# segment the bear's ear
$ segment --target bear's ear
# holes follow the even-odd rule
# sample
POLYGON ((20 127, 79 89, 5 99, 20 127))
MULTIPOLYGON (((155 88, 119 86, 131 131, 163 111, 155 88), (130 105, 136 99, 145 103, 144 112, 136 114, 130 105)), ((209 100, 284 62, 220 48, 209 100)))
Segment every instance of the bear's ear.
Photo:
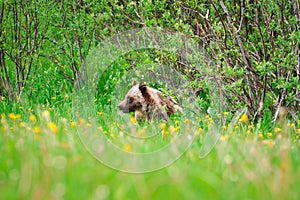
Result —
POLYGON ((147 87, 145 83, 143 82, 139 84, 139 90, 140 90, 142 94, 146 93, 147 87))

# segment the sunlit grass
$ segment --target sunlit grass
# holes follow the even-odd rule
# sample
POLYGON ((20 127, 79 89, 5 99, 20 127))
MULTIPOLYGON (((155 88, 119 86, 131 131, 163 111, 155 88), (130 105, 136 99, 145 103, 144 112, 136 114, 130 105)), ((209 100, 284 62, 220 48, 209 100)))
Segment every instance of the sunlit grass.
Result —
MULTIPOLYGON (((87 130, 93 127, 93 118, 69 118, 53 109, 45 107, 35 108, 28 108, 24 106, 16 112, 2 113, 0 128, 1 133, 0 140, 0 189, 1 197, 5 199, 129 199, 217 199, 242 199, 246 198, 255 199, 297 199, 299 195, 300 179, 300 150, 299 142, 300 126, 300 121, 287 120, 284 124, 274 124, 269 127, 262 127, 258 124, 251 124, 247 116, 243 115, 232 122, 230 113, 226 112, 217 116, 224 119, 220 128, 222 132, 218 143, 209 155, 203 159, 199 159, 198 153, 208 129, 215 123, 213 118, 208 115, 200 116, 197 123, 195 139, 190 149, 177 161, 172 165, 159 171, 140 175, 135 175, 118 172, 105 166, 90 155, 82 144, 77 134, 77 130, 83 129, 87 130)), ((102 134, 125 151, 130 152, 136 152, 152 150, 168 143, 173 135, 178 134, 192 122, 187 119, 174 118, 170 125, 164 121, 140 124, 128 115, 122 116, 118 122, 105 111, 100 111, 95 115, 99 118, 106 119, 108 123, 103 122, 96 125, 97 134, 102 134), (128 134, 140 137, 147 137, 152 135, 155 130, 158 136, 154 141, 138 140, 138 142, 128 139, 128 134)))

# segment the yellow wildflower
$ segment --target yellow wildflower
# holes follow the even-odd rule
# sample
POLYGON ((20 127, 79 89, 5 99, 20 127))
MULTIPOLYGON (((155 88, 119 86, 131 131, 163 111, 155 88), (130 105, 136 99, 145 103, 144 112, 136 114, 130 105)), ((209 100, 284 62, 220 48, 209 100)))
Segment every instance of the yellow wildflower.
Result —
POLYGON ((190 124, 188 125, 192 124, 192 121, 189 119, 185 119, 184 121, 188 124, 190 124))
POLYGON ((70 125, 72 126, 70 127, 75 127, 76 126, 76 122, 72 121, 70 125))
POLYGON ((227 126, 225 125, 222 126, 223 131, 225 131, 227 128, 227 126))
POLYGON ((87 123, 86 126, 87 128, 88 126, 88 128, 92 126, 92 124, 91 123, 87 123))
POLYGON ((229 135, 227 134, 225 135, 221 135, 220 138, 221 141, 225 141, 229 139, 229 135))
POLYGON ((229 112, 224 112, 224 115, 227 116, 229 115, 229 112))
POLYGON ((24 122, 20 122, 20 126, 23 127, 27 126, 26 125, 26 123, 24 122))
POLYGON ((65 99, 68 99, 69 97, 69 95, 67 94, 65 94, 65 99))
POLYGON ((5 97, 3 96, 1 96, 1 100, 4 101, 5 99, 5 97))
POLYGON ((258 138, 263 139, 263 135, 264 134, 260 133, 258 134, 258 138))
POLYGON ((275 128, 274 131, 276 133, 277 133, 281 132, 281 128, 277 127, 279 128, 275 128))
POLYGON ((200 134, 204 133, 203 129, 200 127, 198 129, 198 133, 200 134))
POLYGON ((170 126, 169 129, 171 133, 175 132, 175 130, 176 130, 174 126, 170 126))
POLYGON ((243 114, 239 120, 240 122, 247 123, 249 119, 248 120, 248 115, 247 114, 243 114))
POLYGON ((166 127, 166 123, 160 123, 159 126, 161 129, 165 129, 166 127))
POLYGON ((267 135, 268 137, 272 137, 272 133, 270 132, 268 132, 267 135))
POLYGON ((136 124, 136 120, 134 116, 131 116, 130 119, 131 123, 135 125, 136 124))
POLYGON ((36 117, 34 115, 30 115, 29 118, 30 121, 35 122, 36 121, 36 117))
POLYGON ((282 171, 286 171, 288 169, 289 165, 287 162, 281 162, 280 168, 281 166, 282 171))
MULTIPOLYGON (((144 135, 147 129, 145 128, 147 127, 143 127, 143 128, 138 130, 136 134, 138 136, 144 135)), ((121 135, 123 134, 124 136, 124 132, 121 131, 121 133, 123 133, 119 135, 123 136, 121 135)))
POLYGON ((251 134, 251 130, 247 130, 247 134, 251 134))
POLYGON ((82 118, 79 118, 79 121, 81 125, 82 125, 86 124, 86 120, 82 118))
POLYGON ((40 128, 38 127, 34 127, 33 130, 33 132, 37 134, 38 133, 40 132, 40 128))
POLYGON ((55 123, 51 122, 50 121, 47 125, 47 126, 50 130, 52 133, 57 134, 58 132, 58 128, 55 123))
POLYGON ((297 133, 300 133, 300 127, 298 130, 297 128, 297 133))
POLYGON ((98 130, 103 131, 103 127, 102 126, 98 126, 98 130))
POLYGON ((15 120, 20 118, 22 116, 19 114, 10 113, 8 116, 10 119, 15 120))
POLYGON ((125 145, 124 143, 123 149, 124 151, 128 152, 132 151, 130 150, 132 149, 130 144, 126 143, 125 145))
POLYGON ((273 140, 269 139, 267 140, 263 140, 262 143, 266 145, 268 145, 269 148, 270 146, 270 148, 274 146, 274 144, 273 140))
POLYGON ((101 112, 97 112, 97 115, 102 115, 104 113, 101 112))
POLYGON ((254 125, 252 124, 250 125, 248 125, 248 129, 254 129, 254 125))

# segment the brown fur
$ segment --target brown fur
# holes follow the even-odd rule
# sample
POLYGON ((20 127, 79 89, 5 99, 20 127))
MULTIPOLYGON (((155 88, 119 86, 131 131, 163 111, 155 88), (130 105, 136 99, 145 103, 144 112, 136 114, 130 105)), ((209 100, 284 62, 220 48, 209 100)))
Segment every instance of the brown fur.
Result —
POLYGON ((182 112, 182 109, 175 100, 174 101, 171 97, 164 94, 160 91, 150 87, 146 86, 146 84, 142 83, 138 85, 134 82, 134 86, 130 89, 126 95, 124 100, 118 104, 118 108, 125 113, 134 112, 136 120, 143 120, 162 119, 169 120, 170 115, 178 111, 182 112))

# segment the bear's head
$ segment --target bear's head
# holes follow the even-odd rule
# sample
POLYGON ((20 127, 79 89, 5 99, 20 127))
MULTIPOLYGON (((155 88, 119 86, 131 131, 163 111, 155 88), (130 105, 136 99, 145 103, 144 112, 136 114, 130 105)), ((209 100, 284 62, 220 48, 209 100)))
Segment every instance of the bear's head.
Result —
POLYGON ((126 95, 124 100, 123 101, 119 103, 117 107, 124 113, 135 112, 139 110, 143 110, 143 108, 146 104, 146 102, 145 95, 147 98, 147 87, 144 83, 138 84, 134 82, 134 86, 130 89, 126 95))

